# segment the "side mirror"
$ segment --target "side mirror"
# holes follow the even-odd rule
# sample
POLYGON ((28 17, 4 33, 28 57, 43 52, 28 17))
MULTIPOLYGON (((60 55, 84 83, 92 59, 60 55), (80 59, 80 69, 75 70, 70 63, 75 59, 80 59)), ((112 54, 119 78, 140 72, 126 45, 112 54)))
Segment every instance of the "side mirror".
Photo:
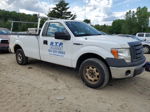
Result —
POLYGON ((55 35, 55 39, 66 40, 70 40, 71 36, 67 33, 61 32, 56 32, 55 35))

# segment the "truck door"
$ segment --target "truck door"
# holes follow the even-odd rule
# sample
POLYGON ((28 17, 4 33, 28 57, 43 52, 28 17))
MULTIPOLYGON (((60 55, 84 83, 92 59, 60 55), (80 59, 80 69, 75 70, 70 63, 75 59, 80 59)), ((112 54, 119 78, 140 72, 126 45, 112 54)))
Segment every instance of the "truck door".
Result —
POLYGON ((54 38, 56 32, 67 32, 66 28, 65 27, 62 23, 56 22, 47 22, 45 25, 45 29, 44 27, 43 32, 40 38, 40 50, 41 58, 44 62, 45 61, 53 63, 67 66, 71 66, 71 53, 70 53, 72 42, 71 40, 59 40, 54 38))

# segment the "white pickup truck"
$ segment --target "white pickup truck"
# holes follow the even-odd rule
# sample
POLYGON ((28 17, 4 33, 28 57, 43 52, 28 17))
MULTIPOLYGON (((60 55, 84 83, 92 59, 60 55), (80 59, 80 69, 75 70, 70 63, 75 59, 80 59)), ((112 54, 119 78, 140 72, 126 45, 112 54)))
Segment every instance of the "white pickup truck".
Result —
POLYGON ((141 42, 135 40, 131 38, 124 38, 117 36, 106 35, 98 31, 89 25, 85 23, 79 21, 69 20, 47 20, 43 26, 39 35, 13 35, 10 39, 10 48, 12 52, 16 54, 16 60, 18 64, 23 65, 28 64, 28 58, 32 58, 48 62, 65 66, 78 69, 82 80, 87 86, 93 88, 104 87, 108 83, 111 78, 126 78, 133 77, 137 75, 142 73, 144 70, 143 66, 145 65, 146 59, 143 54, 143 50, 141 42))

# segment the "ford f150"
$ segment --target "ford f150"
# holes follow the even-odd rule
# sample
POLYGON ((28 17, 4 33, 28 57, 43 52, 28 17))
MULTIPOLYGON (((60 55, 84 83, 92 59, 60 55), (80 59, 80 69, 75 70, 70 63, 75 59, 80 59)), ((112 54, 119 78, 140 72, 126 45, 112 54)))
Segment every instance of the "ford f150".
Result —
POLYGON ((23 65, 28 64, 28 58, 32 58, 65 66, 78 69, 80 74, 81 78, 86 85, 92 88, 105 87, 111 78, 126 78, 133 77, 137 75, 142 73, 144 70, 143 66, 145 65, 146 59, 143 54, 143 49, 142 44, 138 41, 134 39, 130 38, 124 38, 117 36, 107 35, 100 32, 95 29, 91 26, 83 22, 71 20, 47 20, 43 26, 39 35, 13 35, 10 39, 10 47, 12 52, 16 54, 16 60, 18 64, 23 65))

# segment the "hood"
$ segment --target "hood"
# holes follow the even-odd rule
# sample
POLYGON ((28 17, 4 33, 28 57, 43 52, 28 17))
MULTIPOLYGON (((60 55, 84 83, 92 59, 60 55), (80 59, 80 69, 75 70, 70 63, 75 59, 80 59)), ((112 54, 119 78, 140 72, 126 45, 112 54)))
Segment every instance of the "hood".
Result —
POLYGON ((97 40, 103 41, 101 40, 105 41, 108 41, 118 43, 127 43, 136 41, 137 40, 127 37, 118 36, 112 35, 102 35, 98 36, 88 36, 85 38, 92 40, 96 40, 99 41, 97 40))
POLYGON ((0 40, 9 40, 10 39, 10 35, 0 35, 0 40))
POLYGON ((90 41, 102 42, 102 43, 106 42, 107 43, 117 44, 121 46, 122 47, 127 47, 128 45, 128 43, 137 41, 137 40, 127 37, 118 36, 114 35, 100 35, 98 36, 86 36, 85 38, 90 41))

